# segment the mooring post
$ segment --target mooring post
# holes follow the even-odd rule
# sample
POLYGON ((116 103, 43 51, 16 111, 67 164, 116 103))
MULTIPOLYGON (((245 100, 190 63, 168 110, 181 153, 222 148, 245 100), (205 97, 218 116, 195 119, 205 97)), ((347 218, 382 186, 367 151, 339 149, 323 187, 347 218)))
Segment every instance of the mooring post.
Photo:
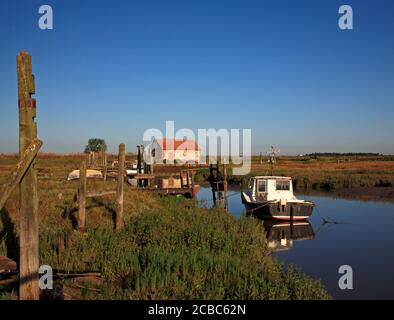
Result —
POLYGON ((224 179, 223 183, 224 195, 224 208, 227 212, 228 208, 228 197, 227 190, 228 192, 227 177, 227 173, 226 164, 224 160, 223 167, 223 175, 224 179))
MULTIPOLYGON (((20 238, 19 277, 20 275, 19 292, 19 299, 24 300, 39 300, 38 274, 39 262, 39 258, 38 207, 37 182, 37 176, 35 168, 35 160, 33 160, 28 170, 20 183, 20 238)), ((35 87, 34 76, 32 73, 32 58, 27 52, 23 51, 17 55, 18 102, 19 112, 19 160, 22 160, 25 151, 31 143, 37 136, 37 127, 35 122, 36 112, 36 100, 31 97, 35 92, 35 87)))
POLYGON ((119 168, 118 169, 117 194, 116 195, 116 208, 115 229, 118 231, 122 229, 124 225, 123 210, 124 185, 124 181, 125 159, 125 146, 123 143, 119 145, 118 164, 119 168))
POLYGON ((209 176, 211 187, 213 203, 213 206, 216 206, 216 199, 215 182, 215 178, 213 172, 213 164, 211 163, 209 168, 210 170, 210 176, 209 176))
POLYGON ((144 146, 142 143, 140 147, 141 149, 141 166, 144 171, 144 173, 148 173, 146 171, 145 163, 144 154, 145 148, 144 150, 144 146))
POLYGON ((77 220, 78 224, 78 228, 81 232, 85 230, 86 220, 86 191, 87 187, 86 178, 86 162, 84 161, 80 163, 79 178, 78 200, 78 216, 77 220))
POLYGON ((222 206, 222 193, 220 189, 220 183, 218 180, 217 185, 218 200, 218 204, 221 209, 222 206))
POLYGON ((193 199, 195 194, 194 191, 194 187, 195 189, 194 184, 194 173, 192 170, 190 174, 191 176, 191 185, 192 192, 191 194, 193 199))
POLYGON ((181 169, 180 174, 180 181, 181 189, 185 188, 184 187, 183 177, 183 173, 181 169))

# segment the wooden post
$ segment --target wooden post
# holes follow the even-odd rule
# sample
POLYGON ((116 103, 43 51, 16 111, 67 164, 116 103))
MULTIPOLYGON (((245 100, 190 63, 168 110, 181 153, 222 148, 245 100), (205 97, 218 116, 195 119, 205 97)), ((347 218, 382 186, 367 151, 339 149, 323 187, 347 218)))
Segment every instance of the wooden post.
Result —
POLYGON ((42 145, 42 141, 38 139, 34 139, 27 149, 25 151, 23 158, 19 160, 17 166, 11 173, 6 180, 5 184, 0 188, 0 210, 2 209, 6 201, 13 191, 19 184, 22 180, 25 174, 29 169, 31 164, 35 158, 39 150, 42 145))
POLYGON ((184 187, 183 178, 183 173, 184 172, 180 171, 180 179, 181 189, 185 188, 184 187))
POLYGON ((220 190, 220 183, 221 182, 217 181, 217 186, 218 200, 218 204, 221 209, 222 206, 222 192, 220 190))
POLYGON ((215 183, 215 179, 213 171, 213 164, 211 163, 209 167, 210 171, 210 176, 209 176, 211 187, 213 203, 213 206, 216 206, 216 198, 215 183))
MULTIPOLYGON (((35 300, 39 299, 38 277, 38 268, 39 264, 38 257, 38 208, 37 185, 37 177, 35 169, 35 161, 33 161, 20 184, 20 277, 19 298, 23 300, 35 300)), ((35 121, 36 113, 36 101, 31 96, 35 91, 34 77, 32 73, 32 69, 31 56, 25 52, 21 52, 17 57, 18 89, 19 119, 19 159, 22 160, 24 153, 30 144, 37 135, 37 129, 35 121)))
POLYGON ((192 192, 191 194, 193 199, 195 195, 194 190, 194 173, 192 170, 190 174, 191 176, 191 183, 192 192))
POLYGON ((149 153, 150 165, 150 173, 153 174, 154 172, 154 163, 155 159, 152 153, 154 150, 149 149, 149 153))
POLYGON ((78 229, 82 231, 86 230, 85 229, 86 223, 86 192, 87 188, 86 177, 86 162, 84 161, 80 163, 79 178, 78 200, 78 216, 77 220, 78 224, 78 229))
POLYGON ((223 163, 223 175, 224 179, 223 183, 224 193, 224 209, 227 210, 228 210, 228 198, 227 191, 228 187, 227 182, 227 176, 226 163, 223 163))
POLYGON ((141 149, 141 164, 142 168, 144 171, 144 173, 148 173, 146 171, 145 163, 144 154, 144 146, 142 143, 140 147, 141 149))
MULTIPOLYGON (((22 300, 39 300, 38 274, 39 262, 39 254, 38 247, 39 243, 38 222, 38 206, 37 183, 37 176, 35 168, 35 162, 34 159, 20 184, 20 241, 19 273, 20 277, 19 292, 19 298, 22 300)), ((35 122, 36 112, 36 100, 31 97, 35 92, 34 76, 32 73, 32 60, 30 55, 26 52, 22 50, 17 57, 18 98, 19 114, 19 159, 22 160, 26 149, 37 136, 37 127, 35 122)))
POLYGON ((116 210, 115 229, 118 231, 122 229, 124 225, 123 211, 124 181, 125 159, 125 147, 124 143, 119 145, 118 164, 119 168, 118 169, 118 175, 117 188, 116 201, 117 207, 116 205, 116 210))

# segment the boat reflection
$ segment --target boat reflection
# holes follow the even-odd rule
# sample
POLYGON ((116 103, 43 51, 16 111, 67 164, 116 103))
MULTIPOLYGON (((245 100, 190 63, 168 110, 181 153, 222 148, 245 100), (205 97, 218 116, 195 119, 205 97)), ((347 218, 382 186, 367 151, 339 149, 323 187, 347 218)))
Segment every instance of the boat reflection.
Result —
POLYGON ((263 220, 263 225, 268 244, 268 246, 272 252, 282 251, 291 249, 293 246, 293 242, 297 240, 313 240, 315 236, 314 230, 311 225, 308 221, 291 222, 279 222, 272 220, 263 220))

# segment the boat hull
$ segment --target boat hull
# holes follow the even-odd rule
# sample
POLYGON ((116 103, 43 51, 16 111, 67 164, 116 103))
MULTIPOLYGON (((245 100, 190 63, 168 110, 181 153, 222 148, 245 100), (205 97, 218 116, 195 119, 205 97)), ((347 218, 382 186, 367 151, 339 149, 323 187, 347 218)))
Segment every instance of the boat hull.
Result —
POLYGON ((309 218, 313 212, 314 204, 311 202, 306 201, 302 202, 292 202, 290 201, 283 205, 279 202, 247 202, 245 198, 242 194, 242 200, 247 210, 248 214, 252 214, 258 217, 266 218, 270 218, 278 220, 305 220, 309 218))

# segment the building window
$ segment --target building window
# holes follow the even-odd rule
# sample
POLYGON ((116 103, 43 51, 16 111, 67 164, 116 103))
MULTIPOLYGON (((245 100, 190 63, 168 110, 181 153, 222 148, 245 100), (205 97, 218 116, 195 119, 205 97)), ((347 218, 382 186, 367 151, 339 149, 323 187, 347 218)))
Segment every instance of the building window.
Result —
POLYGON ((290 181, 276 181, 276 190, 281 191, 289 191, 290 189, 290 181))
POLYGON ((264 192, 266 192, 266 181, 260 180, 257 183, 258 191, 259 193, 264 192))

